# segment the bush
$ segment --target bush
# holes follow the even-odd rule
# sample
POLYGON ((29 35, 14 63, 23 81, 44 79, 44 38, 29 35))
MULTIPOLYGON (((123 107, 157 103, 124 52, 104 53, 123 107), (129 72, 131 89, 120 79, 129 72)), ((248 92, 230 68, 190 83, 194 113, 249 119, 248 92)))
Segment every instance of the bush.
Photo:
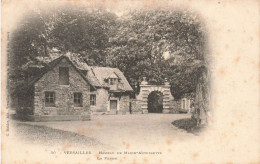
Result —
POLYGON ((194 133, 200 132, 203 128, 204 127, 197 126, 197 121, 195 119, 189 118, 185 118, 187 119, 182 119, 173 121, 172 124, 177 127, 181 129, 183 129, 187 131, 187 132, 194 133))

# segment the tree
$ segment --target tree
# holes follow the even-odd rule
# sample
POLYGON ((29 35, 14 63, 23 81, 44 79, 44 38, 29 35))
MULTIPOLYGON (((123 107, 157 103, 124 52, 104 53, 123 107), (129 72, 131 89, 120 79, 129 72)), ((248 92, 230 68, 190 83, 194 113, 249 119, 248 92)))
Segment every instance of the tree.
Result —
POLYGON ((106 49, 109 45, 109 40, 110 34, 114 28, 116 21, 116 16, 113 14, 107 12, 95 11, 90 12, 84 9, 79 8, 75 9, 58 10, 56 14, 56 20, 54 24, 54 28, 52 31, 51 35, 53 42, 53 47, 62 53, 67 52, 71 52, 80 54, 87 60, 89 64, 105 66, 106 64, 106 49))
POLYGON ((37 60, 36 56, 48 56, 49 47, 50 39, 50 33, 51 19, 45 15, 37 13, 32 15, 27 15, 26 18, 22 20, 20 25, 11 35, 11 36, 8 48, 8 60, 9 64, 8 73, 8 84, 10 93, 13 93, 16 88, 21 85, 26 81, 26 77, 28 72, 28 66, 33 65, 41 67, 41 61, 37 60))
POLYGON ((193 73, 199 64, 204 60, 206 44, 206 35, 200 20, 192 13, 180 11, 157 10, 149 11, 137 11, 131 12, 126 20, 121 20, 121 24, 118 25, 118 33, 111 38, 112 44, 109 51, 110 61, 110 65, 120 68, 124 72, 130 83, 133 86, 141 82, 142 77, 146 76, 150 83, 157 84, 162 82, 166 76, 171 82, 173 95, 179 97, 181 94, 195 90, 195 77, 193 73), (172 55, 166 60, 163 55, 167 50, 172 55), (181 61, 175 61, 177 56, 181 57, 181 61))
POLYGON ((69 52, 81 54, 89 65, 117 67, 123 72, 133 88, 141 82, 143 77, 147 77, 148 81, 153 84, 163 84, 164 78, 168 78, 171 84, 171 91, 176 98, 180 97, 183 93, 195 91, 197 78, 196 71, 202 63, 205 63, 206 46, 206 35, 204 26, 194 13, 190 13, 185 11, 153 10, 149 10, 135 11, 127 13, 125 19, 118 18, 115 14, 100 10, 90 11, 83 8, 62 8, 45 13, 36 13, 26 17, 12 35, 10 43, 10 48, 12 52, 9 57, 10 61, 10 81, 16 86, 25 82, 27 71, 29 66, 34 65, 40 67, 45 64, 37 57, 51 56, 54 53, 64 53, 69 52), (164 55, 166 51, 170 55, 166 58, 164 55))

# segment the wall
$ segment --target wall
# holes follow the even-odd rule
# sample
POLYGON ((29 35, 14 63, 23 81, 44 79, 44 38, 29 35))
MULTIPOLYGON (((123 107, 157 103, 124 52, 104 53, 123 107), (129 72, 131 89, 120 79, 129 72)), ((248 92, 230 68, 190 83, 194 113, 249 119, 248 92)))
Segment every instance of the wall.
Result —
POLYGON ((90 93, 92 94, 96 94, 96 104, 95 106, 91 106, 91 111, 94 112, 107 112, 108 102, 108 90, 107 90, 103 88, 100 88, 95 91, 90 93))
POLYGON ((170 113, 179 113, 179 112, 181 109, 181 101, 179 100, 172 100, 171 103, 171 109, 170 113))
POLYGON ((134 100, 131 100, 131 113, 134 114, 142 114, 141 101, 136 99, 132 99, 134 100))
MULTIPOLYGON (((136 98, 138 103, 134 104, 136 105, 140 105, 141 111, 141 113, 148 113, 148 98, 149 94, 153 92, 153 91, 157 91, 162 93, 163 95, 163 113, 170 113, 171 100, 173 100, 174 99, 172 95, 171 96, 170 86, 168 82, 164 82, 166 83, 163 85, 147 85, 149 84, 145 81, 143 81, 140 86, 140 92, 138 96, 136 98)), ((138 107, 135 110, 140 108, 138 107)))
POLYGON ((114 99, 115 99, 119 101, 118 106, 119 104, 119 109, 118 114, 125 114, 130 112, 130 96, 128 94, 122 95, 121 95, 120 99, 119 96, 112 96, 109 98, 109 94, 107 89, 101 88, 100 88, 95 91, 91 92, 91 94, 96 94, 96 106, 91 106, 91 112, 103 114, 104 113, 109 113, 108 111, 109 105, 108 107, 109 99, 114 99))
POLYGON ((118 113, 121 114, 126 114, 130 113, 130 96, 128 95, 122 95, 119 101, 119 106, 120 108, 118 113))
POLYGON ((77 115, 88 114, 90 108, 89 95, 90 89, 90 85, 86 82, 69 62, 65 58, 61 62, 50 71, 45 74, 41 79, 34 84, 34 91, 35 89, 34 98, 34 115, 77 115), (69 67, 69 85, 59 85, 59 67, 69 67), (55 91, 55 107, 45 107, 45 91, 55 91), (81 92, 83 97, 83 102, 82 107, 74 107, 74 102, 73 98, 74 96, 74 92, 81 92))

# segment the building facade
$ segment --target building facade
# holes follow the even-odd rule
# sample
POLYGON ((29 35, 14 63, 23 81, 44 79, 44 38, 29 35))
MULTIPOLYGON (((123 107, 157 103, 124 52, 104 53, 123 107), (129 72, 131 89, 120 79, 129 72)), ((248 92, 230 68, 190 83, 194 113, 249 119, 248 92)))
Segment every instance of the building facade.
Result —
POLYGON ((129 84, 121 71, 115 68, 101 67, 89 67, 83 60, 79 60, 75 54, 65 54, 49 62, 46 67, 39 71, 28 76, 27 83, 22 86, 17 87, 17 92, 18 106, 17 113, 21 118, 37 121, 69 120, 89 120, 92 113, 111 114, 122 114, 129 113, 130 109, 130 94, 133 90, 129 84))
POLYGON ((125 114, 130 113, 130 95, 133 90, 126 79, 122 72, 118 69, 117 68, 101 67, 90 67, 90 70, 87 75, 88 79, 91 79, 93 85, 95 86, 96 90, 92 91, 90 94, 90 101, 91 111, 96 114, 125 114))
POLYGON ((38 121, 61 120, 90 120, 90 110, 89 93, 91 88, 94 89, 94 88, 83 75, 66 56, 63 56, 57 59, 56 59, 50 63, 48 67, 37 76, 31 79, 31 80, 27 86, 23 88, 18 97, 18 102, 20 110, 18 108, 18 113, 21 114, 31 120, 38 121))

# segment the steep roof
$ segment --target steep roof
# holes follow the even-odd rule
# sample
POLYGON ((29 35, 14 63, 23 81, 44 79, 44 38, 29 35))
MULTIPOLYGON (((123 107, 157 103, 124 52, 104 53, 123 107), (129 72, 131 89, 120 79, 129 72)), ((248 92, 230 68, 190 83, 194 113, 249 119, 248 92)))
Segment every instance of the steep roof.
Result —
POLYGON ((82 70, 87 70, 91 69, 89 67, 81 55, 79 54, 67 52, 66 54, 55 53, 51 53, 51 57, 37 57, 37 59, 45 63, 49 64, 55 60, 56 59, 61 58, 59 57, 64 56, 68 57, 68 58, 73 64, 77 69, 82 70))
POLYGON ((46 66, 34 77, 32 77, 32 80, 31 80, 25 84, 22 84, 22 86, 18 86, 15 92, 26 93, 34 84, 35 83, 43 77, 46 73, 54 68, 62 59, 66 59, 75 69, 84 80, 93 88, 96 88, 92 84, 80 70, 74 65, 75 61, 74 64, 67 55, 63 55, 59 57, 48 63, 47 66, 46 66))
POLYGON ((83 78, 86 82, 90 84, 92 88, 99 87, 109 88, 109 84, 106 81, 107 78, 111 76, 113 77, 116 76, 119 78, 118 90, 116 91, 133 91, 127 80, 123 74, 120 70, 116 68, 104 67, 98 67, 88 66, 87 64, 82 57, 78 54, 71 53, 67 53, 63 55, 57 54, 52 55, 52 57, 44 58, 40 58, 38 59, 44 62, 46 66, 40 70, 40 72, 27 83, 22 85, 18 87, 16 91, 25 93, 29 90, 32 85, 36 82, 46 73, 54 68, 62 59, 66 59, 75 69, 83 78), (84 71, 88 73, 83 73, 84 71))
POLYGON ((110 76, 114 74, 119 78, 118 90, 125 91, 133 91, 132 87, 130 85, 124 75, 118 68, 104 67, 92 67, 94 66, 90 67, 90 71, 88 73, 88 77, 94 81, 96 80, 97 84, 97 85, 94 86, 102 87, 106 87, 109 88, 109 84, 106 81, 106 79, 110 76))

